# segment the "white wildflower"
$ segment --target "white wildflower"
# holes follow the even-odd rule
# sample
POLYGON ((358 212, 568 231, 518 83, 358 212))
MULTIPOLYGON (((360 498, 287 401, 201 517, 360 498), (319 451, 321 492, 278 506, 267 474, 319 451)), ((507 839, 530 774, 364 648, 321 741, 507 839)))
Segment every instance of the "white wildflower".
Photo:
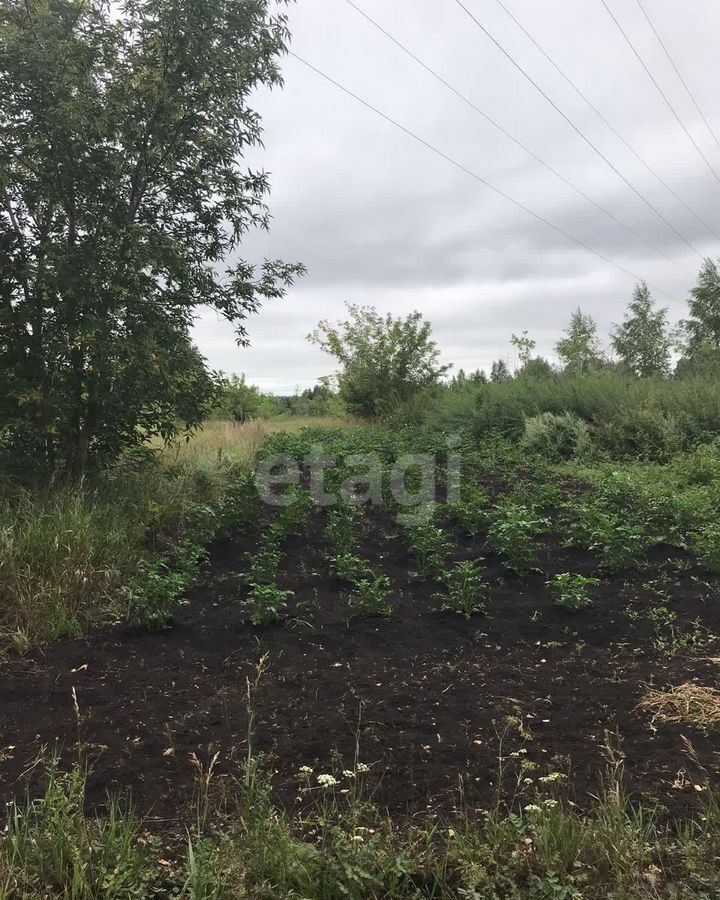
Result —
POLYGON ((334 787, 338 783, 336 779, 330 774, 321 774, 317 776, 317 781, 320 786, 324 788, 329 788, 334 787))

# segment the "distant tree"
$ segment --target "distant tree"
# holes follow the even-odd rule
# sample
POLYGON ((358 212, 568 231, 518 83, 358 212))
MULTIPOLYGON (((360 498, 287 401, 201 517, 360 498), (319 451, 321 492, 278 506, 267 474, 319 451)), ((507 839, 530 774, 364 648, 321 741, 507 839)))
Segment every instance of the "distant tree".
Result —
POLYGON ((677 365, 676 372, 679 376, 692 375, 716 376, 720 370, 720 274, 716 263, 707 258, 701 268, 696 286, 692 289, 689 304, 690 317, 681 322, 681 329, 684 339, 679 342, 682 356, 677 365))
POLYGON ((512 380, 512 376, 507 365, 504 360, 500 359, 492 363, 490 377, 490 382, 495 383, 504 383, 512 380))
POLYGON ((489 381, 485 370, 477 369, 468 376, 470 381, 476 383, 480 383, 485 384, 489 381))
POLYGON ((520 378, 540 379, 552 377, 555 373, 550 362, 544 358, 539 356, 528 359, 517 373, 520 378))
POLYGON ((418 311, 397 319, 390 314, 382 317, 374 308, 347 304, 349 319, 333 323, 322 321, 308 339, 335 358, 341 366, 337 379, 340 395, 349 412, 362 417, 371 418, 386 416, 400 404, 410 399, 424 388, 437 384, 451 366, 439 364, 439 352, 431 336, 431 326, 418 311))
POLYGON ((293 415, 310 417, 325 416, 341 416, 344 412, 343 404, 337 393, 323 379, 311 388, 303 390, 300 394, 289 399, 289 410, 293 415))
POLYGON ((243 422, 256 417, 263 403, 263 396, 256 386, 247 384, 244 375, 239 376, 235 374, 228 377, 221 373, 218 399, 210 412, 211 417, 230 420, 238 422, 243 422))
POLYGON ((521 367, 529 361, 536 346, 536 341, 528 337, 528 333, 526 329, 519 335, 511 334, 511 344, 516 348, 520 362, 521 367))
POLYGON ((684 354, 677 362, 674 373, 678 378, 697 377, 720 379, 720 353, 712 343, 707 342, 695 348, 692 353, 688 353, 685 345, 681 346, 684 354))
POLYGON ((239 342, 247 340, 242 323, 267 298, 278 297, 301 268, 268 260, 260 271, 236 257, 240 240, 252 227, 267 227, 268 177, 259 169, 242 167, 243 154, 261 143, 261 121, 248 102, 258 87, 280 84, 279 60, 288 40, 286 17, 274 13, 268 0, 50 0, 1 0, 0 23, 0 418, 10 433, 14 459, 24 459, 26 468, 40 458, 50 470, 64 468, 74 477, 154 435, 168 436, 199 423, 216 390, 203 359, 191 343, 190 328, 199 306, 211 307, 235 326, 239 342))
POLYGON ((569 374, 578 374, 600 366, 604 362, 597 333, 597 326, 595 321, 589 314, 585 314, 578 308, 571 315, 570 322, 563 338, 557 343, 555 349, 564 367, 565 372, 569 374))
POLYGON ((670 369, 670 349, 672 341, 668 330, 666 309, 656 309, 648 286, 643 282, 635 287, 633 298, 626 313, 624 322, 614 330, 612 337, 612 345, 626 370, 640 377, 664 376, 668 374, 670 369))

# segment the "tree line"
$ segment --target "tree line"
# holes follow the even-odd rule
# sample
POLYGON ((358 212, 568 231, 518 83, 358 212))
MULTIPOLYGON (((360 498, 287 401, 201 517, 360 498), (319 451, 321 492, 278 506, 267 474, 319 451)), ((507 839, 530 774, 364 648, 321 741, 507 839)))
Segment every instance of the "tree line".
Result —
POLYGON ((659 378, 698 376, 720 379, 720 275, 717 262, 705 260, 688 301, 688 316, 674 328, 669 325, 667 309, 657 306, 646 283, 637 284, 622 322, 615 327, 610 337, 610 352, 603 347, 594 318, 578 308, 571 314, 570 322, 555 346, 559 366, 534 353, 537 343, 525 331, 510 338, 520 363, 514 373, 502 358, 493 362, 489 374, 480 368, 468 374, 461 370, 448 380, 450 365, 440 363, 440 352, 432 336, 431 325, 416 311, 405 317, 382 316, 373 308, 348 304, 348 319, 334 323, 323 321, 308 338, 332 356, 340 366, 334 380, 340 397, 351 414, 368 418, 383 418, 426 389, 447 384, 453 389, 469 383, 505 383, 517 378, 544 378, 609 370, 630 378, 659 378), (673 370, 673 349, 679 356, 673 370))

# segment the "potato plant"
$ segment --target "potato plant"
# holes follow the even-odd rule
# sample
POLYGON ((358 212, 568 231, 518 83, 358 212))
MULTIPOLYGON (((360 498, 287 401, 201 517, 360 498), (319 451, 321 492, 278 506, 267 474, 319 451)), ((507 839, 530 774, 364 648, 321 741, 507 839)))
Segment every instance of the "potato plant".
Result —
POLYGON ((314 505, 314 501, 310 492, 301 488, 294 486, 285 495, 289 502, 283 506, 277 521, 270 527, 279 540, 301 532, 310 515, 314 505))
POLYGON ((440 601, 442 610, 450 611, 464 616, 468 619, 475 613, 485 612, 484 599, 487 589, 487 585, 483 577, 484 568, 481 560, 468 560, 457 563, 453 569, 443 575, 441 579, 445 587, 445 592, 436 594, 435 598, 440 601))
POLYGON ((693 535, 692 546, 700 561, 713 572, 720 572, 720 525, 715 524, 709 526, 702 531, 698 532, 693 535))
POLYGON ((414 526, 407 529, 407 537, 409 545, 415 559, 417 574, 422 577, 434 577, 444 570, 447 558, 451 548, 450 540, 447 534, 432 523, 414 526))
POLYGON ((616 517, 608 517, 607 521, 594 531, 591 537, 590 549, 599 552, 601 569, 607 572, 617 572, 640 566, 649 542, 646 534, 642 526, 629 524, 616 517))
POLYGON ((359 543, 357 529, 359 515, 356 508, 346 504, 340 504, 330 509, 324 531, 324 538, 333 556, 345 553, 354 553, 359 543))
POLYGON ((330 564, 332 572, 341 580, 353 583, 360 581, 367 577, 371 572, 369 564, 364 560, 352 552, 344 551, 330 558, 330 564))
POLYGON ((487 527, 489 497, 487 492, 481 485, 469 485, 463 490, 460 502, 447 506, 447 516, 450 521, 456 523, 465 533, 474 538, 487 527))
POLYGON ((556 604, 570 611, 576 611, 588 606, 593 602, 588 589, 596 586, 600 583, 597 578, 587 577, 577 573, 566 572, 553 576, 548 583, 556 604))
POLYGON ((537 538, 547 530, 548 522, 532 507, 508 501, 496 507, 494 520, 488 532, 488 544, 500 557, 507 568, 519 575, 528 574, 535 565, 538 551, 537 538))
POLYGON ((372 575, 357 582, 349 600, 350 607, 354 615, 362 617, 378 616, 387 618, 393 614, 393 609, 389 602, 389 598, 391 591, 391 586, 389 578, 383 575, 374 577, 372 575))
POLYGON ((276 622, 287 605, 287 601, 294 595, 292 591, 280 589, 276 583, 272 582, 268 584, 253 584, 248 596, 246 604, 251 613, 251 621, 253 625, 261 626, 276 622))
POLYGON ((263 545, 255 552, 247 554, 249 569, 245 579, 251 584, 269 584, 275 580, 282 555, 278 542, 274 534, 266 535, 263 545))

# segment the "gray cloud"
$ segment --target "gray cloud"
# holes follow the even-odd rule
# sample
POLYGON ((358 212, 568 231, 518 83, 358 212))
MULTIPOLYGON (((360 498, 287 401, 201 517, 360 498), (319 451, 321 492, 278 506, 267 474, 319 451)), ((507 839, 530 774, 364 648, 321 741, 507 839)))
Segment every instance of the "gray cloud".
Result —
MULTIPOLYGON (((576 305, 593 314, 604 334, 621 319, 634 281, 507 202, 346 96, 290 57, 284 62, 285 90, 259 93, 255 103, 265 122, 265 152, 249 161, 272 173, 271 233, 250 235, 241 251, 245 258, 279 257, 306 262, 310 272, 283 301, 266 306, 249 324, 251 349, 236 348, 230 326, 205 313, 195 327, 196 342, 214 367, 241 372, 266 389, 285 392, 311 384, 333 364, 303 339, 319 319, 341 315, 346 300, 400 313, 419 308, 431 321, 444 357, 465 368, 486 367, 498 355, 509 356, 509 333, 527 328, 548 356, 576 305)), ((672 297, 657 296, 677 319, 701 261, 673 231, 665 226, 561 119, 452 2, 358 0, 359 5, 562 174, 675 261, 670 263, 602 214, 503 137, 384 38, 342 0, 303 0, 290 10, 295 51, 474 172, 672 297)), ((720 234, 720 189, 597 0, 569 4, 556 0, 506 0, 510 8, 617 128, 694 210, 720 234)), ((705 255, 720 255, 719 242, 638 163, 563 81, 492 0, 466 0, 475 13, 625 176, 705 255)), ((720 110, 713 79, 720 10, 707 0, 689 0, 681 16, 672 0, 657 0, 651 14, 713 127, 720 133, 720 110)), ((720 172, 719 152, 632 0, 611 0, 611 5, 710 160, 720 172)))

